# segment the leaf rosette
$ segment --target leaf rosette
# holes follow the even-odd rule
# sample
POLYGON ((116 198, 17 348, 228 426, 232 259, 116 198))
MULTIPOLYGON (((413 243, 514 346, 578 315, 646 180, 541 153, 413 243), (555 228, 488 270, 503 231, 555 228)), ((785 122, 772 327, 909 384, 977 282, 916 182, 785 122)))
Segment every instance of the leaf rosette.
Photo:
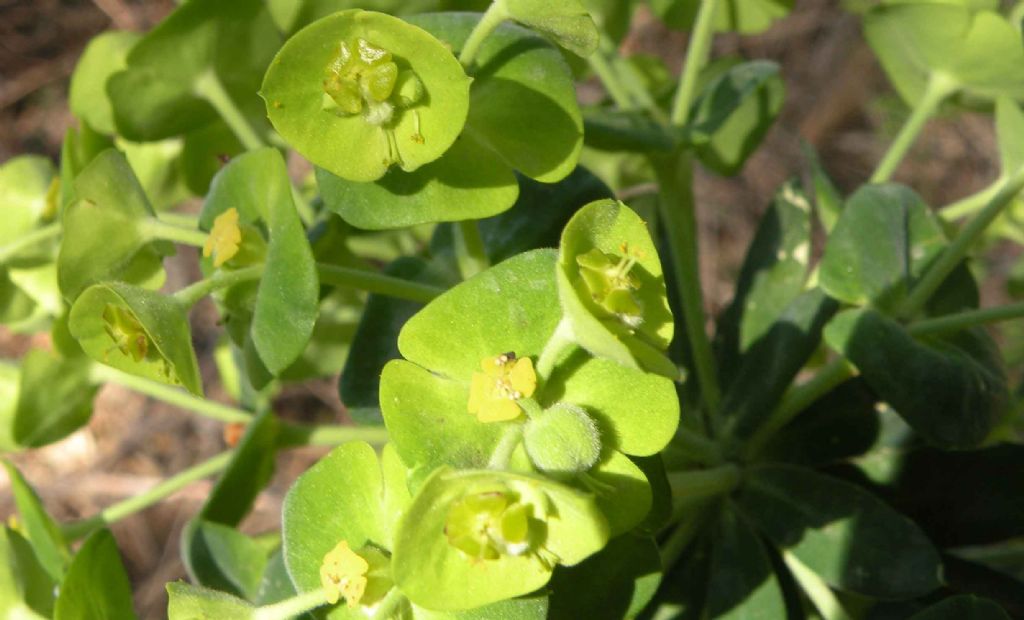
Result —
POLYGON ((272 124, 287 141, 314 164, 354 183, 380 180, 393 165, 410 172, 439 158, 453 143, 464 126, 469 107, 469 79, 450 50, 423 29, 391 16, 370 11, 348 10, 320 19, 294 35, 281 49, 268 70, 261 90, 272 124))
POLYGON ((677 368, 663 353, 672 339, 674 331, 673 317, 668 305, 666 287, 657 251, 644 221, 625 204, 614 200, 601 200, 586 205, 572 218, 563 231, 557 271, 559 297, 574 338, 578 344, 597 356, 606 357, 624 365, 643 368, 669 377, 678 376, 677 368))
POLYGON ((381 409, 395 447, 409 466, 427 473, 442 465, 468 469, 489 467, 541 473, 581 489, 594 491, 614 533, 623 533, 641 521, 651 507, 652 493, 644 473, 625 455, 643 456, 656 453, 669 441, 678 423, 679 405, 671 380, 605 359, 593 358, 575 347, 558 354, 555 333, 562 318, 555 278, 556 254, 551 250, 537 250, 518 255, 455 287, 426 306, 406 323, 399 336, 398 347, 405 359, 391 361, 382 372, 380 394, 381 409))

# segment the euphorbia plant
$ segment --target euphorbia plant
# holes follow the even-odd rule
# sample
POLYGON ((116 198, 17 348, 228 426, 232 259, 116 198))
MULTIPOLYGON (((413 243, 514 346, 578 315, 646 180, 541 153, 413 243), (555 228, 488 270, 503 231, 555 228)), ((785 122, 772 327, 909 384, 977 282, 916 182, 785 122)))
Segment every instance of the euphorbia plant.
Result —
POLYGON ((0 320, 9 330, 51 333, 53 346, 0 366, 0 449, 13 452, 53 443, 87 423, 97 386, 112 382, 246 430, 237 446, 79 522, 55 523, 16 468, 6 465, 18 511, 0 536, 0 610, 6 618, 133 618, 129 581, 108 526, 192 481, 220 473, 212 492, 180 536, 188 580, 168 584, 170 618, 741 618, 1004 618, 1023 614, 1021 561, 1019 394, 1006 352, 983 326, 1024 316, 1022 304, 979 308, 977 251, 997 237, 1022 238, 1013 216, 1024 181, 1023 44, 1018 23, 991 1, 891 0, 849 4, 863 13, 866 37, 911 113, 870 180, 844 197, 810 152, 809 190, 787 181, 765 211, 737 278, 734 298, 709 335, 699 274, 693 180, 695 167, 736 175, 771 126, 786 96, 777 65, 765 60, 709 59, 715 31, 762 32, 791 10, 788 0, 650 0, 649 7, 670 26, 691 31, 684 67, 672 94, 617 49, 638 0, 187 1, 148 34, 104 33, 88 48, 72 80, 71 107, 80 122, 65 138, 59 169, 41 157, 18 157, 0 166, 0 320), (994 110, 1003 171, 991 188, 936 211, 911 189, 889 181, 931 114, 961 106, 994 110), (284 502, 280 532, 254 539, 237 528, 272 473, 276 451, 307 444, 334 448, 293 482, 284 502), (301 425, 278 418, 272 404, 282 385, 340 373, 339 390, 358 426, 301 425), (237 407, 206 401, 188 318, 191 307, 211 296, 224 327, 214 360, 237 407), (204 278, 173 292, 166 288, 163 263, 179 245, 195 248, 204 278), (593 73, 608 95, 581 110, 573 84, 593 73), (657 195, 622 202, 624 190, 654 182, 657 195), (188 196, 202 203, 197 217, 174 207, 188 196))

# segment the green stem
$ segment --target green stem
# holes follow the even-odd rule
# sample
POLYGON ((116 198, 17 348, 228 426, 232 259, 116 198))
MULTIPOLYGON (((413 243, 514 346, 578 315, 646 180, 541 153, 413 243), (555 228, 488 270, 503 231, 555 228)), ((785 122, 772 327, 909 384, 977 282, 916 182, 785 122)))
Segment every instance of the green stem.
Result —
POLYGON ((361 441, 380 446, 388 442, 388 430, 383 426, 314 425, 298 424, 283 422, 280 429, 277 443, 280 448, 286 448, 306 446, 335 446, 354 441, 361 441))
POLYGON ((444 293, 445 289, 426 284, 414 282, 372 271, 318 263, 317 268, 320 283, 336 286, 348 287, 425 304, 444 293))
POLYGON ((729 493, 738 486, 741 480, 741 471, 736 465, 726 464, 711 469, 676 472, 669 472, 667 476, 672 491, 673 515, 695 502, 729 493))
POLYGON ((522 441, 524 426, 523 424, 515 424, 507 428, 504 433, 494 451, 488 463, 488 468, 495 470, 503 470, 507 469, 513 453, 522 441))
POLYGON ((211 70, 206 72, 195 82, 194 89, 196 94, 211 104, 247 150, 253 150, 265 146, 266 142, 256 131, 228 93, 216 73, 211 70))
POLYGON ((388 620, 396 616, 396 612, 405 604, 407 600, 403 593, 396 587, 392 587, 385 596, 379 603, 372 617, 375 620, 388 620))
POLYGON ((682 456, 706 465, 719 465, 723 459, 720 447, 717 443, 698 433, 679 427, 671 443, 673 448, 678 449, 682 456))
POLYGON ((690 40, 686 59, 675 95, 670 121, 673 126, 681 126, 685 124, 695 96, 697 81, 702 70, 706 65, 709 59, 714 32, 714 20, 718 7, 719 0, 702 0, 700 6, 690 40))
POLYGON ((185 308, 191 308, 202 299, 215 291, 231 287, 237 284, 259 279, 263 272, 264 265, 260 264, 235 270, 218 270, 211 276, 196 282, 174 293, 173 297, 185 308))
POLYGON ((90 376, 93 381, 100 383, 112 383, 172 405, 191 411, 201 416, 226 423, 249 423, 253 417, 251 413, 237 408, 207 400, 193 395, 182 389, 126 373, 104 365, 94 364, 90 371, 90 376))
POLYGON ((662 559, 662 564, 666 573, 674 566, 701 529, 707 518, 709 505, 705 504, 694 506, 692 511, 682 519, 669 537, 661 547, 660 551, 662 559))
POLYGON ((870 183, 882 183, 888 181, 913 144, 927 121, 934 115, 942 101, 956 89, 956 83, 942 72, 933 72, 930 77, 924 93, 916 103, 893 143, 892 143, 870 179, 870 183))
POLYGON ((485 270, 490 266, 477 222, 473 220, 465 220, 457 223, 454 231, 455 252, 460 274, 464 280, 485 270))
POLYGON ((1001 306, 972 310, 914 322, 907 327, 911 335, 919 337, 960 330, 980 325, 1010 320, 1024 318, 1024 302, 1001 306))
POLYGON ((161 211, 156 214, 158 219, 167 223, 186 228, 195 229, 199 229, 199 219, 196 215, 171 211, 161 211))
POLYGON ((208 234, 200 230, 182 227, 153 218, 140 220, 139 225, 141 233, 151 239, 165 240, 184 245, 202 248, 206 242, 208 234))
POLYGON ((602 39, 602 44, 597 51, 589 56, 587 60, 591 68, 597 76, 614 103, 620 110, 628 110, 635 109, 637 105, 630 93, 621 80, 619 75, 614 69, 606 54, 608 53, 602 39))
POLYGON ((575 340, 571 325, 567 318, 562 318, 538 357, 535 369, 537 375, 545 380, 549 378, 557 362, 563 358, 566 352, 575 346, 575 340))
POLYGON ((672 268, 679 300, 682 307, 685 329, 694 360, 695 369, 701 394, 711 418, 712 430, 717 429, 717 416, 721 397, 710 340, 705 329, 705 318, 700 280, 696 214, 692 190, 692 163, 686 154, 662 159, 652 158, 660 186, 659 213, 669 242, 672 268))
POLYGON ((508 13, 503 0, 494 0, 470 34, 463 46, 458 59, 461 64, 468 69, 474 61, 485 39, 503 22, 510 17, 508 13))
POLYGON ((811 404, 851 377, 855 376, 857 370, 844 358, 838 358, 829 363, 812 378, 804 383, 789 390, 775 409, 745 444, 745 458, 750 459, 757 455, 771 437, 811 404))
POLYGON ((316 218, 315 212, 309 202, 305 200, 300 191, 293 184, 290 189, 295 207, 300 219, 307 228, 311 227, 316 218))
POLYGON ((327 604, 325 591, 321 588, 306 592, 273 604, 259 607, 252 614, 252 620, 290 620, 327 604))
POLYGON ((985 206, 999 190, 1000 186, 1005 180, 1002 176, 997 181, 988 187, 976 193, 945 206, 940 209, 940 214, 942 218, 948 222, 954 221, 974 213, 985 206))
POLYGON ((60 223, 52 223, 21 236, 5 246, 0 246, 0 264, 5 262, 22 251, 36 245, 53 239, 57 237, 61 234, 61 227, 60 223))
POLYGON ((171 477, 138 495, 116 503, 102 510, 96 515, 84 520, 72 522, 61 526, 64 536, 70 540, 78 539, 105 525, 113 523, 147 508, 192 483, 225 469, 233 457, 233 451, 226 451, 187 469, 171 477))
POLYGON ((934 262, 914 288, 900 309, 899 315, 905 318, 911 317, 920 311, 946 278, 966 256, 969 249, 1021 191, 1024 186, 1024 166, 1010 174, 999 190, 975 217, 971 219, 934 262))
POLYGON ((836 596, 828 585, 816 572, 805 565, 792 552, 783 550, 782 559, 793 576, 811 601, 818 612, 824 620, 850 620, 850 616, 845 611, 836 596))

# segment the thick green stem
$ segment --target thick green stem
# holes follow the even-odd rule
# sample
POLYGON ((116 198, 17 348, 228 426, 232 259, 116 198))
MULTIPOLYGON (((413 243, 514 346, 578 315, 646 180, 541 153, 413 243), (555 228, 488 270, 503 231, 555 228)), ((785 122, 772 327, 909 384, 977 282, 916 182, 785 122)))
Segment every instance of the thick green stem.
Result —
POLYGON ((738 486, 742 478, 741 471, 736 465, 726 464, 711 469, 676 472, 669 472, 667 476, 672 491, 673 513, 673 520, 678 520, 682 512, 694 503, 729 493, 738 486))
POLYGON ((709 59, 714 32, 714 23, 715 15, 718 9, 719 0, 701 0, 700 6, 690 40, 686 59, 675 95, 670 121, 673 126, 682 126, 686 121, 695 96, 697 81, 702 70, 706 65, 709 59))
POLYGON ((708 517, 710 502, 694 504, 688 514, 683 515, 678 524, 666 541, 662 544, 660 549, 663 566, 666 573, 676 564, 686 549, 701 530, 708 517))
POLYGON ((967 311, 915 322, 908 326, 909 333, 916 337, 926 336, 960 330, 980 325, 1016 319, 1024 317, 1024 301, 1013 304, 967 311))
POLYGON ((870 179, 870 183, 882 183, 889 180, 913 144, 927 121, 934 115, 942 101, 956 89, 956 83, 946 75, 938 72, 932 73, 924 93, 915 105, 894 141, 885 154, 870 179))
POLYGON ((97 383, 112 383, 172 405, 191 411, 201 416, 227 423, 247 423, 253 419, 252 414, 244 410, 211 401, 192 395, 182 389, 126 373, 104 365, 94 364, 90 371, 90 378, 97 383))
POLYGON ((843 358, 838 358, 829 363, 812 378, 804 383, 789 390, 779 404, 762 425, 746 443, 744 450, 746 458, 750 459, 756 456, 770 438, 797 415, 818 399, 842 383, 856 374, 856 369, 843 358))
POLYGON ((65 537, 70 540, 78 539, 105 525, 113 523, 147 508, 194 482, 216 473, 227 467, 233 455, 233 451, 227 451, 180 472, 148 490, 135 496, 113 504, 92 517, 84 520, 64 524, 61 529, 65 537))
POLYGON ((484 41, 500 24, 510 18, 503 0, 494 0, 470 34, 463 46, 458 59, 461 64, 468 69, 473 63, 484 41))
POLYGON ((198 78, 194 86, 195 93, 210 103, 229 127, 246 149, 253 150, 265 146, 266 142, 256 131, 228 93, 217 75, 211 69, 198 78))
POLYGON ((609 57, 615 50, 608 51, 602 39, 602 44, 597 51, 589 56, 587 60, 591 68, 597 76, 614 103, 620 110, 629 110, 637 108, 637 104, 613 67, 609 57))
POLYGON ((356 289, 426 304, 446 291, 441 288, 390 276, 376 272, 319 263, 317 267, 318 275, 321 283, 335 286, 348 287, 356 289))
POLYGON ((206 242, 208 234, 200 230, 182 227, 152 218, 143 220, 138 223, 141 232, 150 239, 157 240, 165 240, 184 245, 202 248, 206 242))
POLYGON ((388 430, 383 426, 313 425, 282 423, 278 437, 278 447, 285 448, 308 446, 335 446, 354 441, 362 441, 379 446, 388 442, 388 430))
POLYGON ((659 212, 669 242, 672 268, 683 314, 687 338, 693 355, 695 370, 702 397, 711 418, 713 430, 717 428, 717 416, 721 397, 710 340, 705 328, 705 317, 700 279, 696 215, 692 187, 692 163, 686 154, 662 159, 651 159, 656 168, 660 189, 659 212))
POLYGON ((972 214, 984 207, 998 192, 1000 187, 1005 180, 1004 176, 999 178, 995 183, 976 193, 949 204, 941 208, 939 212, 942 218, 948 222, 951 222, 972 214))
POLYGON ((270 605, 260 607, 253 611, 251 620, 290 620, 327 604, 326 592, 322 588, 309 591, 270 605))
POLYGON ((671 447, 678 450, 682 457, 693 460, 706 465, 720 465, 724 457, 718 444, 704 436, 681 427, 677 431, 671 443, 671 447))
POLYGON ((932 264, 920 281, 915 285, 911 293, 900 309, 899 315, 904 318, 909 318, 918 313, 948 276, 966 256, 969 250, 991 224, 1024 188, 1024 166, 1008 176, 1005 182, 996 194, 991 198, 983 209, 971 220, 965 226, 932 264))
POLYGON ((21 236, 7 245, 0 247, 0 265, 12 257, 23 251, 36 245, 57 238, 61 233, 61 225, 58 223, 52 223, 21 236))
POLYGON ((781 555, 785 564, 824 620, 850 620, 850 617, 843 608, 838 599, 829 586, 816 572, 805 565, 792 552, 783 550, 781 555))
POLYGON ((487 269, 490 265, 477 222, 473 220, 465 220, 457 223, 454 230, 455 253, 460 273, 464 280, 469 278, 487 269))
POLYGON ((563 318, 559 323, 538 357, 535 369, 537 375, 545 380, 549 377, 558 361, 563 357, 566 352, 575 346, 575 340, 571 325, 567 319, 563 318))
POLYGON ((395 617, 397 611, 405 604, 407 600, 403 593, 396 587, 393 587, 378 604, 373 616, 373 620, 388 620, 395 617))
POLYGON ((496 470, 505 470, 508 466, 513 453, 522 441, 523 435, 524 425, 520 424, 507 427, 504 433, 494 451, 488 463, 488 468, 496 470))
POLYGON ((215 291, 231 287, 241 283, 259 279, 265 266, 260 264, 236 270, 219 270, 209 277, 196 282, 174 293, 173 297, 185 308, 191 308, 202 299, 215 291))

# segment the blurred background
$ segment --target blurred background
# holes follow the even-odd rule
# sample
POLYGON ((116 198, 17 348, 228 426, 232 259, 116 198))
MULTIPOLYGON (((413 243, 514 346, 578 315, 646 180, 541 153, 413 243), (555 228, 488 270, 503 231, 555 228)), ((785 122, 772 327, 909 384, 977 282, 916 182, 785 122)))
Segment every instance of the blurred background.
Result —
MULTIPOLYGON (((773 59, 781 65, 787 88, 784 110, 762 146, 738 177, 725 178, 701 171, 697 180, 705 294, 712 317, 723 309, 732 296, 732 284, 758 217, 783 181, 808 171, 800 143, 805 140, 820 153, 824 166, 841 189, 847 192, 865 181, 907 114, 907 110, 892 91, 862 36, 858 17, 844 12, 835 0, 797 0, 794 12, 765 33, 754 37, 718 36, 714 54, 773 59)), ((54 446, 13 457, 54 515, 65 520, 90 515, 102 507, 146 489, 163 478, 221 450, 234 430, 110 385, 100 392, 90 425, 54 446)), ((18 154, 35 153, 57 158, 66 129, 74 122, 66 103, 68 79, 89 38, 107 29, 147 30, 176 6, 172 0, 0 0, 0 163, 18 154)), ((990 115, 957 111, 932 120, 895 178, 914 187, 932 205, 945 204, 986 187, 998 174, 998 159, 990 115)), ((146 619, 165 616, 164 583, 185 576, 178 557, 178 533, 206 496, 210 482, 192 485, 167 501, 113 527, 133 580, 137 611, 146 619)), ((622 49, 625 54, 646 54, 659 58, 673 75, 678 71, 687 45, 686 35, 669 31, 641 4, 622 49)), ((333 379, 288 389, 274 404, 279 414, 293 419, 342 422, 347 418, 333 379)), ((291 481, 324 451, 307 449, 281 454, 275 479, 242 529, 249 533, 262 533, 277 527, 282 497, 291 481)), ((983 305, 1003 301, 1005 281, 1020 251, 1005 243, 986 256, 983 305)), ((199 277, 195 251, 185 248, 169 264, 170 286, 179 287, 199 277)), ((193 315, 199 350, 208 349, 217 328, 213 308, 206 302, 193 315)), ((48 344, 0 330, 0 357, 17 358, 30 347, 48 344)), ((0 517, 14 511, 6 477, 0 477, 0 517)), ((223 398, 208 358, 202 363, 210 397, 223 398)), ((583 83, 580 97, 601 96, 597 82, 583 83)))

